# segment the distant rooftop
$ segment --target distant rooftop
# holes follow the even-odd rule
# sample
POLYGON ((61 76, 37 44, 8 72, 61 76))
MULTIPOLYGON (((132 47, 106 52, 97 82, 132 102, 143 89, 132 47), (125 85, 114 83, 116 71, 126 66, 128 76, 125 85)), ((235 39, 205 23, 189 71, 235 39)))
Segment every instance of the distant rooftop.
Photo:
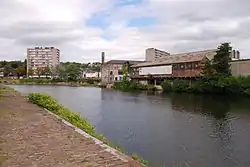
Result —
POLYGON ((207 50, 191 52, 182 53, 176 54, 172 54, 172 55, 160 58, 154 62, 146 62, 134 65, 132 66, 135 67, 151 66, 158 65, 163 65, 179 63, 191 62, 195 62, 200 61, 206 57, 209 59, 210 59, 215 55, 216 49, 211 49, 213 50, 207 50))
POLYGON ((105 63, 106 64, 123 64, 127 62, 128 62, 133 65, 145 62, 146 61, 141 61, 127 60, 111 60, 105 63))

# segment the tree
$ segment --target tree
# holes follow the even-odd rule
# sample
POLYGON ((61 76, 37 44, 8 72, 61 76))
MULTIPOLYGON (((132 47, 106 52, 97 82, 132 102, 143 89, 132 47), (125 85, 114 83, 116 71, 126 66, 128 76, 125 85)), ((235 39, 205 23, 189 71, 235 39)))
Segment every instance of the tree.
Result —
POLYGON ((205 64, 202 71, 202 75, 207 76, 211 76, 215 74, 215 69, 214 71, 213 64, 212 65, 211 61, 207 60, 206 59, 205 64))
POLYGON ((42 74, 43 76, 43 73, 44 69, 42 68, 37 68, 36 71, 35 71, 38 76, 39 79, 42 74))
POLYGON ((213 67, 216 73, 217 74, 225 76, 227 76, 231 75, 230 65, 229 62, 231 58, 230 57, 231 52, 232 50, 232 46, 231 48, 230 43, 222 43, 217 49, 216 54, 213 59, 212 64, 213 62, 213 67))
POLYGON ((66 70, 67 77, 69 81, 78 81, 76 80, 80 78, 82 73, 81 66, 77 64, 73 64, 75 63, 71 64, 70 64, 65 68, 66 70))
POLYGON ((35 75, 34 74, 34 70, 32 69, 28 69, 28 74, 26 75, 31 76, 35 75))
POLYGON ((52 75, 52 72, 49 66, 48 66, 44 68, 42 72, 43 73, 41 74, 46 76, 47 79, 47 77, 52 75))
POLYGON ((10 64, 6 64, 4 67, 4 76, 9 76, 13 74, 13 69, 10 64))
POLYGON ((26 72, 25 68, 26 67, 22 65, 22 66, 17 67, 14 71, 15 71, 15 75, 16 74, 19 79, 21 77, 19 76, 24 76, 26 72))

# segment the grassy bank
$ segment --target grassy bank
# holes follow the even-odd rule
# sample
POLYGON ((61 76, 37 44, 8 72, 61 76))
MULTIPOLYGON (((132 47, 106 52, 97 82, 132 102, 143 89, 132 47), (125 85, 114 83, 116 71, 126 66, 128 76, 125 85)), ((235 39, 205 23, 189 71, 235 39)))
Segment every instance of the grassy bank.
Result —
MULTIPOLYGON (((75 126, 81 129, 92 136, 102 141, 106 144, 114 148, 119 151, 124 153, 124 152, 121 148, 116 145, 115 145, 110 142, 102 135, 96 133, 94 127, 89 123, 88 123, 86 118, 82 117, 81 117, 79 113, 73 112, 59 104, 58 103, 56 100, 49 96, 45 94, 37 93, 30 93, 28 96, 28 100, 33 103, 37 105, 47 109, 55 114, 59 116, 63 119, 69 122, 75 126)), ((136 160, 141 163, 146 164, 147 164, 147 161, 144 160, 138 156, 136 156, 136 160)))
POLYGON ((162 83, 162 87, 165 93, 166 92, 184 92, 194 93, 215 94, 219 94, 230 95, 228 94, 237 95, 243 95, 250 96, 250 77, 236 77, 230 76, 226 77, 220 76, 215 76, 211 77, 205 77, 195 80, 191 82, 184 80, 177 79, 172 81, 166 80, 162 83))

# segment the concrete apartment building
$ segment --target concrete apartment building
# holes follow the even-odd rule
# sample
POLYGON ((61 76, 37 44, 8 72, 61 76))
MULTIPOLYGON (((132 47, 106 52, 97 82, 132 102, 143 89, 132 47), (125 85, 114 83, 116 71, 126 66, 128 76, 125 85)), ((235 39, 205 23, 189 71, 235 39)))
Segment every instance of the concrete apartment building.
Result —
POLYGON ((165 56, 170 56, 170 53, 157 49, 153 48, 150 48, 146 49, 145 56, 146 54, 145 58, 145 61, 150 62, 154 62, 158 60, 160 58, 167 57, 165 56))
POLYGON ((36 47, 32 48, 28 48, 27 51, 27 74, 28 74, 30 69, 32 69, 34 71, 34 75, 38 75, 36 73, 37 69, 43 69, 47 67, 51 67, 49 68, 56 67, 60 62, 60 50, 54 47, 36 47))

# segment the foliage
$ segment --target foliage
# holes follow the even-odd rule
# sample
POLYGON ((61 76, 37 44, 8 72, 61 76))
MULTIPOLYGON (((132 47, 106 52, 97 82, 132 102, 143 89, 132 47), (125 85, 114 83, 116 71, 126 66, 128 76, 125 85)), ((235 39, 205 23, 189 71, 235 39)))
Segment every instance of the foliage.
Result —
POLYGON ((230 58, 230 54, 232 50, 232 46, 231 48, 230 43, 222 43, 217 49, 216 54, 213 59, 212 62, 213 67, 216 73, 222 75, 227 76, 231 75, 230 64, 229 65, 230 58))
POLYGON ((174 80, 173 83, 172 87, 173 91, 178 92, 183 92, 188 90, 189 89, 189 85, 188 81, 184 80, 176 79, 178 80, 174 80))
POLYGON ((44 68, 42 72, 42 75, 45 75, 47 78, 47 76, 51 76, 52 74, 51 68, 48 66, 44 68))
POLYGON ((75 81, 79 79, 81 77, 82 73, 80 66, 76 64, 69 64, 69 65, 65 67, 65 73, 66 71, 68 81, 75 81))
POLYGON ((151 85, 146 85, 135 82, 137 81, 129 80, 125 77, 124 77, 122 81, 118 82, 115 83, 113 87, 115 89, 124 91, 139 90, 145 90, 154 91, 155 89, 155 87, 151 85))
MULTIPOLYGON (((39 93, 30 93, 28 96, 28 100, 33 103, 46 109, 52 112, 60 117, 65 120, 69 122, 75 126, 81 129, 92 136, 102 141, 109 146, 114 148, 119 151, 123 152, 123 150, 119 147, 118 146, 113 144, 107 140, 104 136, 96 133, 95 130, 94 126, 93 126, 89 123, 88 123, 86 118, 82 117, 79 113, 73 112, 59 104, 58 103, 56 100, 49 96, 45 94, 39 93)), ((146 164, 144 163, 148 162, 142 159, 137 155, 136 157, 139 157, 136 159, 140 162, 146 164)))
POLYGON ((195 80, 192 81, 190 86, 189 87, 188 81, 182 80, 173 80, 173 82, 172 87, 168 80, 166 80, 162 83, 162 87, 165 93, 166 92, 172 91, 177 92, 186 92, 201 93, 222 94, 244 94, 248 92, 247 90, 250 89, 250 76, 246 77, 240 76, 242 77, 224 76, 218 76, 214 75, 216 76, 207 77, 203 77, 199 79, 195 80))
POLYGON ((10 76, 16 76, 18 77, 26 75, 26 59, 24 62, 20 61, 0 61, 0 69, 3 69, 4 75, 5 77, 10 76))
POLYGON ((138 154, 134 153, 130 155, 132 156, 131 157, 135 160, 145 165, 149 164, 147 163, 149 162, 141 158, 138 154))
POLYGON ((244 93, 248 96, 250 97, 250 88, 249 88, 245 90, 244 93))
POLYGON ((165 81, 161 83, 161 85, 163 89, 164 92, 171 92, 172 90, 172 85, 170 81, 168 80, 163 80, 165 81))
POLYGON ((215 71, 211 62, 212 61, 207 60, 206 59, 205 64, 203 68, 202 73, 204 76, 213 76, 215 73, 215 71))

